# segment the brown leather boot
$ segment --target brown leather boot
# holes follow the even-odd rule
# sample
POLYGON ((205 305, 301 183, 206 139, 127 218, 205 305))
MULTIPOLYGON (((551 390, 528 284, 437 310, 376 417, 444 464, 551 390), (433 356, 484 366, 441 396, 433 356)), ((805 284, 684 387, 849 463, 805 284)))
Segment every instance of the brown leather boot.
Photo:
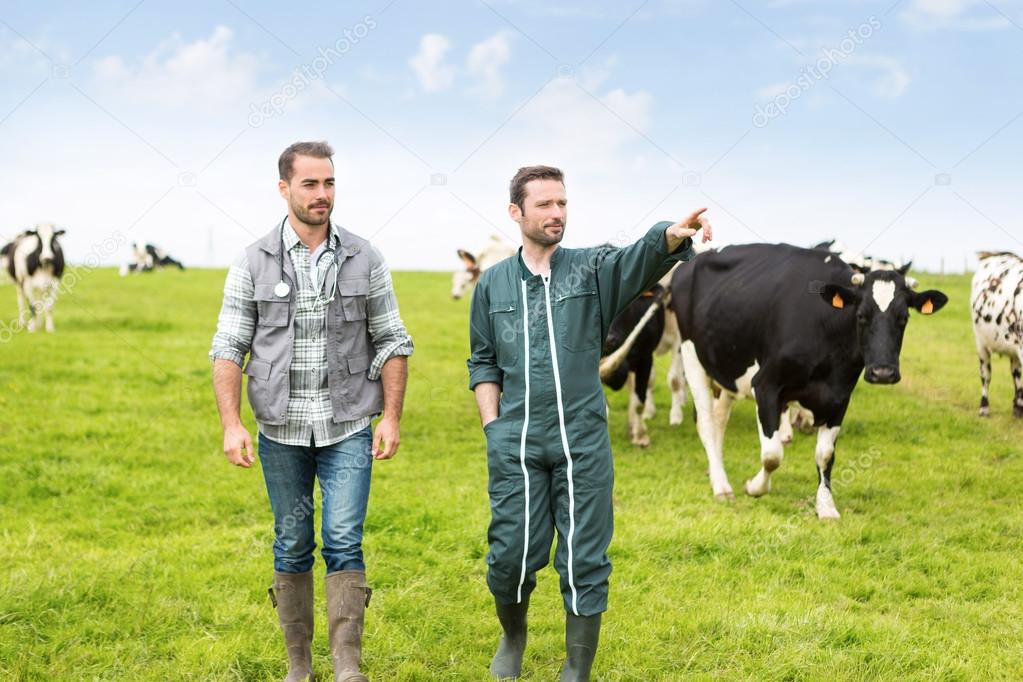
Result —
POLYGON ((307 682, 314 679, 312 661, 311 645, 313 636, 313 582, 312 571, 301 573, 284 573, 275 571, 271 597, 277 610, 289 660, 289 672, 282 682, 307 682))
POLYGON ((364 571, 347 570, 330 573, 325 578, 327 597, 330 648, 333 662, 334 682, 368 682, 368 678, 360 672, 361 652, 365 610, 369 603, 372 591, 367 584, 364 571))

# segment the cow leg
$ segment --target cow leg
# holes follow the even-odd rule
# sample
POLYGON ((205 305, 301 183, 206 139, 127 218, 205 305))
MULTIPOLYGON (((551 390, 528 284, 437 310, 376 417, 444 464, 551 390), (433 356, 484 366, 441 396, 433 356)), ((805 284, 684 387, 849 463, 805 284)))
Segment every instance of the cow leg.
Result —
POLYGON ((819 483, 816 495, 816 511, 819 519, 839 519, 840 515, 835 505, 831 488, 831 474, 834 461, 835 444, 842 426, 823 426, 819 427, 815 456, 819 474, 819 483))
POLYGON ((982 417, 986 417, 990 416, 989 400, 989 387, 991 379, 991 352, 986 348, 978 346, 978 350, 980 370, 980 376, 982 387, 982 392, 978 414, 982 417))
POLYGON ((54 281, 44 289, 44 295, 42 301, 45 328, 46 332, 50 333, 54 332, 53 309, 58 291, 58 282, 54 281))
POLYGON ((761 448, 761 459, 762 467, 755 477, 746 482, 745 489, 748 495, 758 497, 770 491, 770 476, 781 464, 784 453, 784 448, 781 437, 781 404, 776 395, 762 388, 753 390, 757 408, 757 417, 761 448))
POLYGON ((1016 355, 1011 358, 1011 368, 1015 389, 1013 411, 1013 416, 1018 418, 1023 417, 1023 349, 1019 349, 1016 355))
POLYGON ((630 432, 630 438, 633 445, 644 448, 649 446, 650 442, 645 423, 642 417, 645 393, 645 374, 640 367, 636 372, 628 372, 627 389, 629 393, 628 420, 630 432))
POLYGON ((34 288, 30 279, 26 279, 22 286, 24 295, 27 305, 29 315, 26 324, 27 331, 31 333, 35 331, 36 325, 36 319, 38 311, 34 298, 35 294, 34 288))
POLYGON ((682 346, 681 353, 686 382, 692 395, 697 421, 697 429, 708 459, 709 475, 714 496, 719 500, 734 499, 734 493, 728 481, 723 460, 723 440, 718 440, 714 412, 713 382, 700 363, 692 343, 687 341, 682 346))
POLYGON ((646 421, 654 418, 656 414, 656 406, 654 400, 653 389, 655 382, 655 369, 652 361, 647 386, 646 395, 642 417, 646 421))
POLYGON ((792 443, 793 437, 793 430, 792 426, 793 414, 793 409, 787 406, 781 417, 779 431, 780 438, 783 445, 788 445, 792 443))
POLYGON ((668 382, 671 392, 671 408, 669 418, 669 425, 681 425, 683 421, 683 408, 687 400, 686 379, 680 345, 672 354, 668 375, 668 382))
POLYGON ((27 304, 28 303, 30 306, 30 300, 27 302, 26 296, 24 289, 25 284, 16 282, 15 287, 17 296, 18 310, 18 320, 19 326, 26 325, 31 318, 31 310, 26 311, 27 304), (26 319, 26 313, 27 312, 29 317, 26 319))

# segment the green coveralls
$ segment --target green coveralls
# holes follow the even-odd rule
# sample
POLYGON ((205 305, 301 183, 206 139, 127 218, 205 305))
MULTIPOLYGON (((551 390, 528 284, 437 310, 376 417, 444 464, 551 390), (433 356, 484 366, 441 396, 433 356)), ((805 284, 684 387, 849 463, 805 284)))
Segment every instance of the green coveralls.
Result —
POLYGON ((664 234, 670 222, 659 222, 642 239, 625 248, 556 249, 552 257, 550 280, 528 272, 519 256, 506 259, 483 273, 473 295, 470 324, 471 356, 468 361, 470 390, 487 381, 503 387, 498 418, 486 425, 491 521, 488 533, 488 585, 499 604, 521 603, 535 587, 535 572, 548 564, 555 527, 559 535, 554 560, 567 612, 586 617, 606 611, 610 563, 606 553, 613 530, 612 494, 613 464, 607 427, 605 401, 598 369, 604 339, 615 316, 678 262, 694 257, 690 239, 669 255, 664 234))

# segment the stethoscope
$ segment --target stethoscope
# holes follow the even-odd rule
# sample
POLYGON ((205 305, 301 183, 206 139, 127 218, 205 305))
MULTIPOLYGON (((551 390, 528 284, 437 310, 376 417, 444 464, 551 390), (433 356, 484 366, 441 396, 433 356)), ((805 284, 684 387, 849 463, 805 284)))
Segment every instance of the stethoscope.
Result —
MULTIPOLYGON (((291 288, 284 278, 284 228, 287 220, 287 216, 281 221, 280 232, 280 250, 278 256, 280 277, 279 282, 274 286, 273 293, 280 298, 286 298, 290 294, 291 288)), ((333 301, 337 291, 340 265, 336 257, 336 250, 330 247, 330 235, 328 231, 327 240, 323 252, 318 255, 316 266, 318 268, 320 260, 326 255, 330 257, 335 270, 335 276, 331 288, 330 296, 323 303, 329 303, 333 301)), ((317 298, 321 293, 317 291, 317 298)))

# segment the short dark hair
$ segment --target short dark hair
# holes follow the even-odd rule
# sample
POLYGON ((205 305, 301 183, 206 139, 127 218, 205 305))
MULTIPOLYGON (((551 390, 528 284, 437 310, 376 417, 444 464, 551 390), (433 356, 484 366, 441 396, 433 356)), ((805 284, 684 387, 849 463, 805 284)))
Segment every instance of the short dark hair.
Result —
POLYGON ((523 204, 526 193, 525 185, 532 180, 547 179, 559 181, 564 185, 564 176, 562 171, 555 167, 540 165, 519 168, 510 184, 510 202, 519 206, 520 210, 524 210, 523 204))
POLYGON ((331 158, 334 152, 331 146, 325 141, 315 141, 313 142, 296 142, 289 146, 281 155, 278 162, 279 174, 280 179, 289 182, 294 174, 293 164, 295 157, 300 155, 316 158, 331 158))

